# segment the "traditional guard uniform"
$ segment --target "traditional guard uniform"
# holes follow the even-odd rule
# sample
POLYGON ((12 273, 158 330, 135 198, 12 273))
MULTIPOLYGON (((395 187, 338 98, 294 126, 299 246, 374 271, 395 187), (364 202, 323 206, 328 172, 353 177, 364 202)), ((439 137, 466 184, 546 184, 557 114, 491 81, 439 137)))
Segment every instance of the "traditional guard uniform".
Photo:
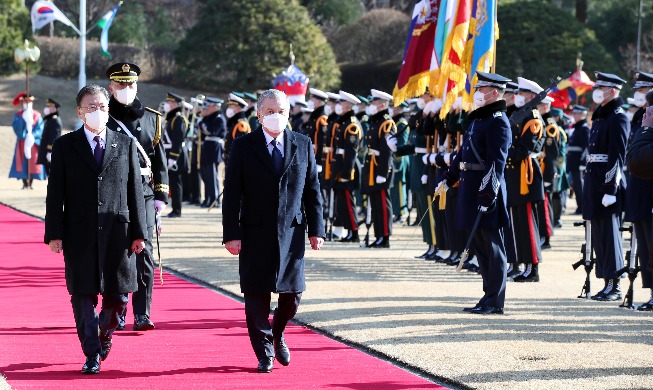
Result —
MULTIPOLYGON (((545 129, 543 133, 543 138, 544 142, 539 159, 539 163, 542 170, 544 189, 544 201, 538 204, 538 217, 540 232, 540 236, 545 239, 541 246, 542 249, 549 249, 551 246, 549 241, 553 233, 553 223, 554 219, 553 208, 552 195, 554 191, 556 177, 558 176, 557 161, 560 154, 560 142, 557 140, 559 135, 558 126, 549 110, 541 114, 545 129)), ((547 96, 543 99, 542 103, 549 105, 555 100, 547 96)))
MULTIPOLYGON (((134 330, 149 330, 154 329, 154 325, 150 319, 150 313, 152 301, 155 275, 155 261, 153 253, 154 231, 156 227, 156 204, 161 208, 168 202, 169 183, 166 156, 161 140, 162 136, 161 115, 158 111, 144 106, 136 96, 130 104, 123 104, 112 95, 109 101, 109 120, 107 124, 108 129, 124 134, 137 141, 138 155, 145 206, 148 234, 145 244, 145 248, 141 253, 136 255, 137 284, 139 288, 132 294, 132 304, 134 315, 134 330)), ((140 68, 136 64, 130 63, 117 63, 112 65, 107 69, 106 74, 109 80, 119 83, 136 83, 141 72, 140 68)), ((120 319, 119 328, 124 329, 126 313, 126 308, 120 319)))
MULTIPOLYGON (((552 108, 551 111, 558 129, 553 142, 558 145, 558 157, 554 163, 556 168, 557 176, 554 176, 552 198, 553 222, 553 228, 559 228, 563 226, 560 220, 566 201, 566 194, 569 187, 569 183, 566 171, 566 160, 568 136, 564 128, 564 124, 563 120, 564 114, 562 110, 558 108, 552 108), (556 117, 560 119, 555 120, 556 117)), ((546 130, 548 136, 550 131, 546 130)))
POLYGON ((182 113, 181 103, 184 99, 175 93, 168 92, 166 101, 175 101, 180 105, 166 114, 166 125, 165 129, 166 141, 165 146, 168 165, 172 211, 167 217, 181 217, 182 213, 182 205, 183 185, 182 178, 183 172, 189 168, 189 160, 185 143, 188 126, 188 120, 182 113))
MULTIPOLYGON (((514 253, 513 268, 509 277, 517 281, 539 281, 539 275, 537 269, 542 259, 540 243, 540 234, 536 210, 536 205, 544 200, 543 182, 541 168, 538 159, 542 150, 544 126, 541 116, 537 109, 532 109, 528 116, 521 125, 521 129, 513 125, 511 129, 512 144, 508 151, 505 173, 510 220, 510 230, 506 229, 506 244, 511 246, 509 253, 514 253), (525 268, 523 274, 518 268, 517 264, 524 264, 525 268)), ((537 94, 544 90, 537 84, 530 80, 519 77, 518 81, 519 91, 529 92, 537 94)))
MULTIPOLYGON (((394 222, 402 222, 402 216, 407 210, 407 182, 410 160, 410 156, 399 156, 395 155, 393 158, 394 170, 393 185, 391 189, 391 194, 392 206, 394 213, 394 222)), ((397 147, 407 144, 410 134, 410 130, 407 119, 404 116, 404 111, 392 118, 397 127, 397 147)), ((404 102, 400 106, 404 109, 409 108, 408 103, 404 102)))
MULTIPOLYGON (((506 272, 506 254, 504 244, 503 229, 509 226, 507 206, 506 186, 503 176, 504 168, 511 143, 511 131, 506 113, 506 104, 504 100, 499 100, 476 109, 469 114, 470 126, 466 134, 461 153, 457 154, 444 175, 448 187, 460 180, 459 188, 457 220, 459 228, 471 230, 478 216, 482 212, 477 230, 473 234, 473 246, 478 260, 483 281, 484 295, 476 306, 465 310, 477 314, 502 314, 505 300, 506 272)), ((510 79, 494 74, 477 72, 478 82, 475 88, 490 87, 503 90, 510 79)))
POLYGON ((333 147, 334 139, 334 127, 336 124, 339 116, 333 108, 340 100, 340 95, 330 92, 326 92, 328 97, 326 106, 325 107, 325 113, 327 116, 328 123, 325 138, 325 146, 323 149, 321 164, 323 167, 323 172, 321 184, 321 188, 328 190, 331 188, 333 179, 332 165, 334 158, 334 151, 333 147))
MULTIPOLYGON (((585 170, 588 153, 588 145, 590 129, 585 118, 574 124, 574 129, 569 137, 567 150, 566 165, 568 171, 571 178, 571 185, 575 195, 577 208, 574 214, 581 215, 583 208, 583 174, 585 170)), ((576 113, 588 112, 588 108, 581 105, 574 105, 572 111, 576 113)))
POLYGON ((40 113, 32 108, 34 97, 23 92, 16 96, 13 102, 14 107, 22 103, 23 108, 15 113, 12 124, 13 129, 17 137, 12 164, 9 174, 9 178, 23 179, 23 189, 32 188, 32 179, 45 180, 46 174, 42 165, 38 163, 38 153, 44 126, 42 117, 40 113), (30 115, 31 110, 30 126, 28 126, 24 116, 30 115), (25 147, 26 143, 32 144, 31 146, 25 147))
POLYGON ((583 219, 591 222, 591 243, 596 256, 596 276, 605 280, 605 288, 591 298, 598 300, 617 300, 622 298, 617 271, 623 267, 620 227, 620 216, 623 210, 624 193, 626 186, 623 176, 626 142, 631 126, 622 107, 623 101, 619 96, 607 102, 603 102, 603 93, 596 88, 608 87, 620 90, 626 81, 613 74, 596 72, 596 83, 594 89, 593 98, 597 104, 602 104, 593 112, 589 143, 589 155, 585 177, 585 185, 583 195, 583 219))
POLYGON ((61 105, 48 97, 46 105, 43 111, 44 116, 43 117, 44 127, 38 154, 37 164, 43 164, 47 174, 49 175, 51 153, 54 140, 61 136, 62 126, 62 122, 59 116, 58 109, 61 105))
POLYGON ((242 107, 240 111, 230 118, 227 119, 227 132, 225 142, 224 157, 225 165, 228 164, 229 151, 234 140, 242 136, 251 132, 250 122, 247 120, 246 113, 241 110, 248 106, 247 103, 241 98, 231 93, 229 96, 228 106, 235 106, 242 107))
MULTIPOLYGON (((368 148, 368 153, 365 160, 361 185, 361 192, 368 195, 368 201, 371 201, 372 218, 376 240, 369 247, 376 248, 389 248, 389 238, 392 232, 392 206, 389 195, 389 189, 392 184, 392 152, 387 143, 387 138, 396 135, 396 126, 387 109, 374 113, 376 106, 370 104, 372 108, 370 120, 370 128, 366 137, 366 144, 368 148)), ((392 95, 372 88, 372 100, 384 100, 388 102, 392 101, 392 95)))
MULTIPOLYGON (((220 108, 218 110, 208 115, 202 119, 199 125, 199 132, 198 136, 202 137, 200 158, 200 172, 204 186, 204 201, 201 206, 204 207, 209 207, 215 202, 219 208, 220 202, 220 181, 218 177, 218 166, 223 160, 223 149, 227 132, 227 124, 220 108)), ((220 107, 224 100, 213 97, 207 97, 204 104, 211 105, 220 107)))
MULTIPOLYGON (((340 242, 360 242, 358 228, 356 205, 354 198, 354 191, 360 191, 360 168, 357 162, 358 151, 362 137, 362 130, 353 110, 341 113, 334 127, 334 159, 332 167, 333 175, 333 188, 335 192, 335 204, 337 208, 337 226, 342 226, 349 231, 347 236, 341 239, 340 242)), ((360 100, 355 96, 343 91, 339 92, 341 100, 351 103, 352 105, 359 104, 360 100)))

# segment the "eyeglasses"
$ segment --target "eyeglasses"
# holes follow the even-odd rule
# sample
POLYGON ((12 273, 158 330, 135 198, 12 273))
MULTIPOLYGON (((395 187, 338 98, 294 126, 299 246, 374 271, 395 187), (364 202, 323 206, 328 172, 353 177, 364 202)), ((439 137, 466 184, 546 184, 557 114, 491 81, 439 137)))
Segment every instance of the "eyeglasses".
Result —
POLYGON ((102 104, 100 105, 96 105, 92 104, 86 107, 80 107, 80 108, 85 110, 90 113, 93 112, 97 111, 99 109, 102 111, 108 111, 109 107, 110 106, 102 104))

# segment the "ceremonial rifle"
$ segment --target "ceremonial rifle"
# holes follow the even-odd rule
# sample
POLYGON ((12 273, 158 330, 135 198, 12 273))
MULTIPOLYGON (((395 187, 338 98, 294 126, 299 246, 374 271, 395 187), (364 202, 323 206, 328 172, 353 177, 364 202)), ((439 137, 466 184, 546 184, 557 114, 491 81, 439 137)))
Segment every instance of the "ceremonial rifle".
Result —
POLYGON ((580 294, 577 298, 582 298, 591 299, 590 287, 591 279, 591 274, 595 261, 592 255, 591 234, 591 223, 588 219, 582 222, 574 222, 574 226, 585 226, 585 242, 581 246, 582 258, 577 262, 571 265, 575 271, 577 269, 583 264, 586 272, 586 279, 580 294))
POLYGON ((365 243, 365 247, 369 247, 369 236, 371 225, 372 216, 371 209, 371 200, 369 196, 367 196, 366 207, 366 216, 365 220, 366 228, 366 234, 364 242, 365 243))
POLYGON ((558 76, 554 79, 551 79, 551 84, 545 89, 539 93, 531 100, 524 105, 511 115, 509 119, 511 124, 519 129, 520 133, 522 131, 522 127, 525 120, 532 117, 532 111, 537 109, 537 105, 541 103, 542 101, 563 78, 568 78, 571 74, 569 71, 564 77, 558 76))
POLYGON ((413 208, 413 201, 412 197, 413 195, 411 190, 410 187, 407 191, 407 209, 408 213, 406 223, 407 221, 407 226, 411 226, 411 212, 413 208))
POLYGON ((329 196, 328 217, 328 222, 329 226, 328 233, 328 239, 329 241, 333 241, 333 234, 334 212, 334 192, 333 188, 330 188, 329 196))
POLYGON ((620 307, 633 308, 634 288, 634 282, 640 270, 638 263, 638 258, 637 254, 638 244, 637 238, 633 224, 631 227, 618 229, 623 232, 630 232, 631 242, 630 248, 626 253, 625 257, 627 264, 625 267, 617 271, 617 277, 621 277, 624 273, 628 273, 629 285, 627 293, 624 298, 624 300, 620 307))

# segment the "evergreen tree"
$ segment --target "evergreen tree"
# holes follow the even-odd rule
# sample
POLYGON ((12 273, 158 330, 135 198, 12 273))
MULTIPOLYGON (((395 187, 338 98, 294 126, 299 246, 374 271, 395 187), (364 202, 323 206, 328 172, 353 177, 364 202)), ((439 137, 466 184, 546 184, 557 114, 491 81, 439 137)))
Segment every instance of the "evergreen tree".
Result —
POLYGON ((315 21, 320 24, 326 24, 345 25, 351 23, 362 15, 364 10, 359 0, 302 0, 301 4, 307 8, 315 21))
POLYGON ((19 68, 18 64, 14 61, 14 49, 22 46, 31 26, 27 8, 23 6, 22 1, 18 0, 0 0, 0 9, 3 9, 0 13, 0 75, 7 75, 16 72, 19 68))

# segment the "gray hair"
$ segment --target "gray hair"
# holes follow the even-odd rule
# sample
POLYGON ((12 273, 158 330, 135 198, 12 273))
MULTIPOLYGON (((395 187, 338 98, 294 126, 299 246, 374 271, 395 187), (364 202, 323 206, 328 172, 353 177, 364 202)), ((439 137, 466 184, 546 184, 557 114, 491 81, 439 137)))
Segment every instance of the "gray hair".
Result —
POLYGON ((81 102, 83 98, 87 95, 98 95, 102 94, 106 97, 107 101, 110 99, 110 95, 106 89, 96 84, 90 84, 85 86, 79 91, 77 95, 76 100, 77 107, 81 107, 81 102))
POLYGON ((264 101, 269 99, 273 99, 284 105, 288 108, 290 108, 290 103, 288 98, 286 94, 280 90, 274 89, 268 89, 259 95, 257 102, 257 109, 261 109, 264 101))

